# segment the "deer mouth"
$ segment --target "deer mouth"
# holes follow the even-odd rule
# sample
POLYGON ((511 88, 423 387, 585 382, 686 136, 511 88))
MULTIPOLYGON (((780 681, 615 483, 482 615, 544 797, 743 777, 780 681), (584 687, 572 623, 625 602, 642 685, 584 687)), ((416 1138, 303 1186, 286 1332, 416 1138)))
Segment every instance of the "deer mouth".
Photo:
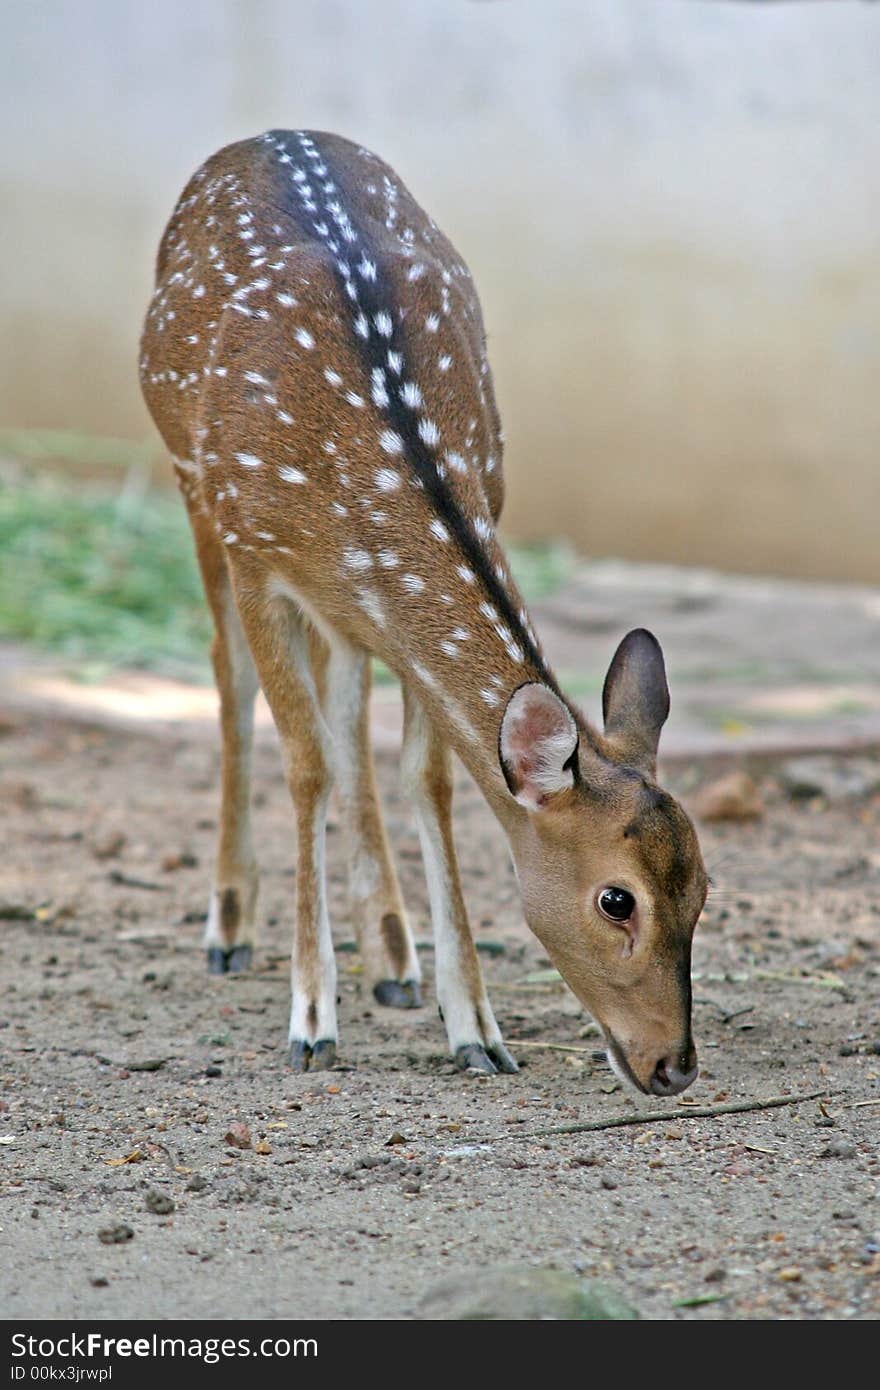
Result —
POLYGON ((643 1094, 651 1094, 648 1086, 639 1080, 631 1066, 622 1047, 610 1032, 605 1031, 605 1040, 607 1045, 609 1061, 613 1069, 620 1079, 629 1083, 643 1094))

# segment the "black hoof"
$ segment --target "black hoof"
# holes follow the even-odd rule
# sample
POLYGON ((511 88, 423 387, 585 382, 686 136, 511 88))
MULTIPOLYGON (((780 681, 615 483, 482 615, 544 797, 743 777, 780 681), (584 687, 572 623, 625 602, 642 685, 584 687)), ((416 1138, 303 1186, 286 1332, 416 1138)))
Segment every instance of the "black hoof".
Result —
POLYGON ((336 1043, 334 1039, 316 1041, 312 1049, 311 1070, 324 1070, 332 1068, 336 1062, 336 1043))
POLYGON ((291 1069, 297 1072, 306 1072, 312 1070, 328 1070, 336 1064, 336 1042, 332 1039, 319 1040, 313 1045, 300 1040, 291 1043, 289 1051, 289 1062, 291 1069))
POLYGON ((456 1067, 463 1071, 474 1070, 488 1074, 496 1074, 497 1068, 482 1045, 474 1043, 460 1046, 456 1051, 454 1059, 456 1067))
POLYGON ((235 947, 229 952, 227 960, 227 969, 229 973, 243 973, 250 969, 254 950, 250 944, 244 944, 235 947))
POLYGON ((376 1000, 380 1005, 402 1009, 412 1009, 422 1007, 422 996, 419 982, 413 980, 401 982, 389 979, 378 982, 373 988, 373 993, 376 1000))
POLYGON ((221 975, 227 972, 228 967, 227 962, 227 954, 224 949, 217 947, 211 947, 207 949, 207 967, 209 975, 221 975))
POLYGON ((289 1064, 293 1071, 300 1072, 305 1072, 309 1070, 312 1054, 311 1045, 303 1041, 296 1041, 290 1044, 289 1055, 289 1064))
POLYGON ((514 1074, 519 1072, 518 1064, 502 1043, 498 1043, 487 1047, 487 1053, 499 1072, 509 1074, 514 1074))

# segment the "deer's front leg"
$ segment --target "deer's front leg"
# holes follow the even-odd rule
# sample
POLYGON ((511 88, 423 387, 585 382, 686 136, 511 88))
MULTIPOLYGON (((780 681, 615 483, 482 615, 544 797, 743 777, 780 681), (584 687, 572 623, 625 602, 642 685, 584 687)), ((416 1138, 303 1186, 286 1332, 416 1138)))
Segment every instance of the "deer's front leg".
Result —
POLYGON ((340 639, 328 643, 313 633, 312 652, 324 712, 333 740, 335 782, 342 815, 343 833, 347 854, 352 916, 367 985, 380 1005, 411 1009, 421 1005, 420 968, 381 817, 369 739, 370 658, 367 652, 340 639))
POLYGON ((487 996, 461 890, 451 824, 452 786, 450 755, 416 697, 404 687, 405 716, 402 770, 405 785, 414 805, 427 881, 435 945, 436 992, 454 1060, 461 1069, 475 1068, 487 1072, 516 1072, 519 1068, 505 1046, 487 996))
POLYGON ((327 902, 325 875, 325 835, 328 803, 332 787, 332 742, 322 714, 312 671, 306 626, 294 604, 277 598, 267 600, 259 577, 250 583, 239 573, 235 575, 236 599, 259 676, 279 734, 286 777, 295 809, 297 825, 297 855, 295 921, 291 968, 290 1062, 295 1070, 330 1067, 337 1060, 336 969, 327 902))

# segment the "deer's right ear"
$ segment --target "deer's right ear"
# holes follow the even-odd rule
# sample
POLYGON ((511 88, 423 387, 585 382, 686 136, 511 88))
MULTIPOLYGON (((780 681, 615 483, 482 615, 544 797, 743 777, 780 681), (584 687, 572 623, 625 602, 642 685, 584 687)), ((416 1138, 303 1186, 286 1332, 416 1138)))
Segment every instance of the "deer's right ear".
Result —
POLYGON ((574 766, 578 740, 577 726, 568 708, 550 688, 539 682, 523 684, 511 696, 502 719, 499 738, 499 753, 502 770, 511 793, 520 804, 531 810, 541 810, 555 794, 573 786, 575 778, 574 766))

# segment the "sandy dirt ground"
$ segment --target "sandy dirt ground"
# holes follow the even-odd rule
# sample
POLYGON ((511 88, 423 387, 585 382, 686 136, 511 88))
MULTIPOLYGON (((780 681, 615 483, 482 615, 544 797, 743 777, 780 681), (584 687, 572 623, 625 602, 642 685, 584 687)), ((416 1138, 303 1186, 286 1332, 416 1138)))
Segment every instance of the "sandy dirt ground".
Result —
MULTIPOLYGON (((521 1073, 488 1078, 455 1071, 434 1005, 426 897, 414 826, 399 795, 394 754, 378 759, 389 827, 427 978, 426 1008, 408 1014, 383 1009, 363 994, 347 913, 338 830, 329 833, 332 908, 342 1002, 340 1064, 332 1073, 292 1075, 285 1062, 294 828, 272 734, 260 735, 256 761, 263 939, 252 974, 209 979, 199 949, 215 835, 218 754, 214 741, 188 732, 174 740, 17 712, 2 726, 0 1005, 0 1309, 3 1317, 412 1319, 461 1315, 497 1264, 565 1272, 600 1282, 646 1318, 874 1318, 880 1310, 880 797, 791 801, 766 762, 758 775, 767 810, 763 821, 700 828, 715 888, 697 934, 694 963, 695 1030, 703 1074, 678 1102, 650 1101, 622 1089, 603 1060, 589 1022, 523 924, 503 839, 475 789, 462 778, 455 808, 465 887, 493 1005, 521 1073), (825 1097, 771 1110, 696 1119, 692 1106, 818 1092, 825 1097), (580 1133, 545 1133, 586 1121, 674 1109, 673 1121, 580 1133), (235 1123, 246 1126, 249 1148, 230 1145, 235 1123)), ((666 780, 687 799, 713 769, 693 762, 666 780)))

